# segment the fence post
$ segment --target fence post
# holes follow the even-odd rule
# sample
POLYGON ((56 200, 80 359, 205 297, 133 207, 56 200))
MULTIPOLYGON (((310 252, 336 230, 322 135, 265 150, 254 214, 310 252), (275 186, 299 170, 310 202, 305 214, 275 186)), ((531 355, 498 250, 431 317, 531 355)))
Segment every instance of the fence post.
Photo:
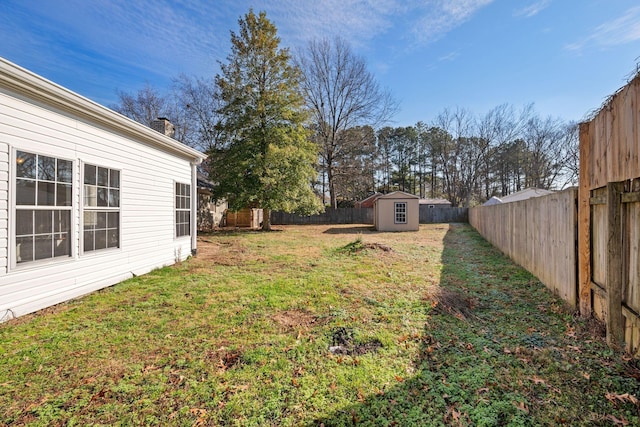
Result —
POLYGON ((611 182, 607 184, 608 236, 607 244, 606 297, 607 314, 606 325, 606 336, 608 344, 622 344, 624 340, 624 334, 622 310, 622 289, 623 285, 622 280, 623 269, 622 256, 622 223, 621 218, 622 210, 621 195, 624 190, 624 183, 620 182, 611 182))
POLYGON ((591 154, 591 144, 590 123, 581 123, 579 129, 580 150, 579 169, 578 212, 578 294, 578 302, 581 315, 588 318, 592 313, 591 298, 591 251, 590 247, 591 241, 591 211, 590 202, 591 154))

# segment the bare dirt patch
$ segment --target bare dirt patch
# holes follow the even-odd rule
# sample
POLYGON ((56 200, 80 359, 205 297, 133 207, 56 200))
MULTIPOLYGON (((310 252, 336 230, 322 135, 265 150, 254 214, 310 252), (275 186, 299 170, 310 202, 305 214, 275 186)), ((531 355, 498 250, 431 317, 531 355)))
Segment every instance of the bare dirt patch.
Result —
POLYGON ((195 270, 207 268, 211 265, 234 266, 242 265, 248 262, 263 258, 244 247, 240 239, 233 239, 215 241, 204 236, 198 238, 198 246, 197 255, 192 265, 195 270))
POLYGON ((303 328, 306 329, 314 326, 320 323, 320 318, 304 310, 287 310, 285 311, 281 311, 272 316, 272 319, 279 325, 288 329, 299 329, 303 328))
POLYGON ((375 243, 366 243, 363 245, 365 249, 375 250, 379 250, 385 252, 393 252, 393 249, 389 246, 379 243, 373 242, 375 243))
POLYGON ((215 350, 207 352, 206 357, 207 359, 212 361, 218 369, 219 372, 223 372, 236 366, 240 364, 242 356, 242 352, 237 349, 230 349, 223 346, 215 350))
POLYGON ((383 244, 375 242, 364 242, 359 236, 359 238, 351 242, 339 249, 340 252, 350 254, 350 255, 359 254, 364 251, 370 250, 373 251, 389 252, 393 252, 393 250, 390 246, 383 244))
POLYGON ((469 298, 455 291, 438 287, 434 287, 428 294, 427 298, 432 301, 432 307, 434 312, 438 314, 447 314, 452 315, 463 320, 472 316, 472 311, 475 303, 469 298))
POLYGON ((332 336, 332 346, 329 347, 329 351, 334 354, 345 355, 362 355, 376 351, 383 346, 382 342, 376 338, 361 342, 355 339, 353 330, 349 328, 341 327, 333 329, 332 336))

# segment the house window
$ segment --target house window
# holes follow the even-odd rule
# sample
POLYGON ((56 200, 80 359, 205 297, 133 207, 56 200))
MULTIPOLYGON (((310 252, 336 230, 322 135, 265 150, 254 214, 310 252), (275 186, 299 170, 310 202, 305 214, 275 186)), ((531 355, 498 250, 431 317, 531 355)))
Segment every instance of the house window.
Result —
POLYGON ((191 187, 189 184, 175 183, 175 209, 176 237, 188 236, 190 235, 191 201, 191 187))
POLYGON ((83 248, 85 252, 111 248, 118 248, 120 244, 120 171, 85 163, 84 167, 83 204, 83 248))
POLYGON ((395 212, 395 223, 399 224, 403 224, 407 223, 407 203, 405 202, 397 202, 396 201, 394 210, 395 212))
POLYGON ((15 235, 16 263, 20 264, 40 260, 71 256, 70 232, 71 228, 72 188, 73 161, 21 151, 16 151, 15 197, 16 211, 15 220, 15 235))

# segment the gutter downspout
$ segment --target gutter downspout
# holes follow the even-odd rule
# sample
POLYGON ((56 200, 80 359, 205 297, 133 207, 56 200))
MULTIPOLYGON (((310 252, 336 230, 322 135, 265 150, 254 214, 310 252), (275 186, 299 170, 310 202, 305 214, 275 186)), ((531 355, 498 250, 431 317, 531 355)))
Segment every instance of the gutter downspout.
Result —
POLYGON ((190 232, 191 238, 191 255, 194 256, 197 254, 197 219, 198 203, 197 180, 197 167, 202 163, 203 159, 202 158, 198 158, 191 162, 191 198, 190 221, 191 228, 190 232))

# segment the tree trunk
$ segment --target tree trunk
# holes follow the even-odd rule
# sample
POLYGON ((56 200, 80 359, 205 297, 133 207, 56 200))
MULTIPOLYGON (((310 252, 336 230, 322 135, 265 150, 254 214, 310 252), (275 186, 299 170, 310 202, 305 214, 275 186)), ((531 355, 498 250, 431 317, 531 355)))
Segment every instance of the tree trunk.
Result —
POLYGON ((271 231, 271 224, 270 217, 271 209, 267 208, 263 208, 263 217, 262 230, 265 231, 271 231))
POLYGON ((336 195, 334 179, 333 173, 332 166, 328 166, 327 170, 328 178, 328 182, 330 197, 330 204, 333 209, 337 208, 337 195, 336 195))

